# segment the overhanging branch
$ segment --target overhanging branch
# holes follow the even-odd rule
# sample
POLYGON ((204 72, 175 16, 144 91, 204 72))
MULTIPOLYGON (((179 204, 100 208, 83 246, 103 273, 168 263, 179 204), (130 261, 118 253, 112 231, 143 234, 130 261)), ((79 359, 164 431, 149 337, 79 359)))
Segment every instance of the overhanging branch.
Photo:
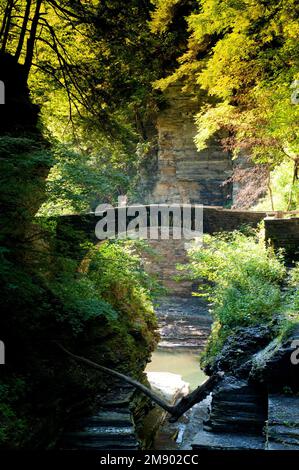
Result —
POLYGON ((118 378, 128 383, 143 393, 159 406, 169 413, 171 416, 169 420, 171 422, 175 422, 187 411, 197 403, 198 403, 208 396, 209 394, 222 377, 223 373, 214 374, 195 390, 191 393, 179 400, 177 404, 171 406, 151 390, 139 382, 126 375, 109 368, 100 365, 84 357, 76 355, 69 351, 60 344, 58 344, 61 350, 69 356, 78 362, 85 364, 90 367, 118 378))

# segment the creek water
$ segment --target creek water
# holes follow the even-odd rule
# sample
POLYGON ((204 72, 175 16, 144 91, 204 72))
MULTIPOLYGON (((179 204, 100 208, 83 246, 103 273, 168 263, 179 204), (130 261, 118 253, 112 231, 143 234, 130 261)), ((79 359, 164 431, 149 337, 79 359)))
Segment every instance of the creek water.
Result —
MULTIPOLYGON (((147 365, 146 372, 155 373, 171 373, 181 376, 182 380, 189 384, 189 391, 193 390, 205 381, 206 376, 200 366, 199 357, 206 343, 210 331, 211 319, 208 313, 208 307, 199 297, 170 297, 161 299, 156 309, 159 325, 160 341, 156 351, 152 355, 151 362, 147 365)), ((190 410, 176 423, 171 424, 166 420, 161 424, 154 440, 153 449, 191 449, 191 441, 206 415, 208 407, 208 400, 203 403, 196 405, 190 410)), ((169 385, 165 374, 165 389, 169 385)))
MULTIPOLYGON (((188 391, 187 382, 191 391, 204 381, 205 376, 200 368, 199 355, 205 345, 210 329, 211 320, 208 314, 208 307, 194 298, 171 297, 160 300, 156 309, 159 326, 160 338, 159 346, 152 356, 152 360, 148 365, 146 372, 155 373, 158 387, 162 395, 166 391, 165 399, 172 402, 188 391)), ((137 449, 139 445, 136 435, 136 430, 132 424, 132 418, 130 408, 134 395, 134 389, 122 382, 116 389, 114 385, 106 394, 104 402, 95 414, 71 423, 69 427, 61 437, 58 448, 65 449, 132 449, 137 449)), ((169 424, 160 407, 155 407, 144 417, 143 424, 140 424, 140 437, 146 448, 162 449, 166 450, 177 449, 190 449, 193 437, 198 431, 207 410, 207 404, 197 404, 176 423, 169 424)), ((151 385, 154 386, 154 378, 151 385)))
POLYGON ((206 378, 205 373, 201 370, 199 362, 199 350, 182 350, 173 348, 169 350, 161 349, 156 350, 153 354, 151 360, 146 369, 146 372, 168 372, 180 375, 183 381, 189 383, 190 392, 192 391, 198 386, 203 383, 206 378))

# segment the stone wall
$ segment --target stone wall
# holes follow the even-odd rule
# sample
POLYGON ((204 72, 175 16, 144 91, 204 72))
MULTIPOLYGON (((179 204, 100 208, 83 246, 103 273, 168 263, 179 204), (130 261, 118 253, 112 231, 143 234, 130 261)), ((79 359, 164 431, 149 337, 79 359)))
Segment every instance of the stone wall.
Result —
POLYGON ((282 248, 284 249, 289 260, 299 260, 299 217, 287 219, 283 218, 265 218, 265 236, 266 240, 270 242, 276 249, 282 248))
POLYGON ((270 212, 254 211, 238 210, 226 209, 214 207, 204 207, 203 214, 203 229, 204 233, 211 234, 224 231, 232 232, 230 231, 239 230, 243 226, 247 226, 256 227, 266 216, 270 212))
POLYGON ((183 279, 178 282, 175 280, 175 276, 182 275, 182 272, 177 270, 177 265, 188 263, 187 252, 185 248, 185 240, 176 240, 172 238, 168 240, 149 240, 147 241, 152 251, 150 254, 143 255, 145 260, 145 271, 154 276, 167 291, 170 294, 182 296, 191 294, 193 284, 191 280, 183 279))
POLYGON ((220 143, 214 140, 210 142, 207 149, 198 152, 194 143, 194 138, 196 134, 196 127, 194 119, 200 108, 200 96, 182 92, 180 83, 169 87, 165 93, 166 103, 165 109, 160 112, 157 119, 158 143, 158 171, 156 184, 147 202, 154 203, 195 203, 222 206, 230 202, 232 189, 229 184, 223 185, 224 181, 230 177, 232 172, 232 164, 230 155, 221 148, 220 143))

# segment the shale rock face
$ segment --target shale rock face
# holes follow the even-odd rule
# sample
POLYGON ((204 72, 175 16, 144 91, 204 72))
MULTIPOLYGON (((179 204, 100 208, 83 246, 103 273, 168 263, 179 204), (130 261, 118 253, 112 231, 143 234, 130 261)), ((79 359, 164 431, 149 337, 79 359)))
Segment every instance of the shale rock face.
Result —
POLYGON ((255 387, 251 385, 245 380, 238 379, 232 376, 226 376, 224 380, 219 384, 213 392, 212 399, 211 411, 209 420, 205 424, 204 429, 210 431, 249 434, 256 434, 261 432, 266 418, 266 400, 262 393, 255 387))
POLYGON ((198 203, 208 205, 224 205, 231 200, 231 186, 222 184, 231 176, 232 166, 230 155, 221 148, 220 142, 214 140, 210 142, 207 149, 198 152, 194 142, 194 138, 196 134, 195 117, 200 109, 200 98, 196 95, 192 95, 182 91, 182 84, 178 83, 169 87, 165 94, 167 104, 164 110, 160 112, 157 120, 158 138, 158 172, 156 184, 149 201, 155 203, 198 203))
POLYGON ((293 342, 299 339, 299 325, 293 329, 286 339, 282 340, 279 338, 274 339, 267 347, 255 355, 253 359, 253 365, 250 374, 250 378, 252 381, 265 383, 272 388, 279 389, 282 385, 291 387, 294 391, 299 389, 299 364, 292 364, 291 357, 294 350, 293 342))
POLYGON ((207 366, 206 371, 209 375, 218 371, 221 371, 232 374, 237 377, 247 378, 252 367, 252 361, 255 354, 263 348, 268 345, 272 338, 274 333, 273 328, 267 325, 262 325, 258 326, 239 328, 235 333, 235 334, 228 338, 220 354, 216 358, 212 365, 207 366))
POLYGON ((294 351, 294 340, 299 340, 299 324, 290 332, 284 340, 278 337, 271 341, 277 327, 264 325, 254 327, 242 328, 226 341, 222 351, 208 370, 210 374, 220 371, 226 372, 225 378, 213 389, 209 418, 204 424, 203 428, 196 436, 193 443, 193 448, 231 450, 249 449, 258 450, 299 450, 299 364, 292 363, 291 356, 294 351))
POLYGON ((280 394, 270 394, 268 404, 267 441, 267 446, 268 450, 299 450, 299 408, 298 404, 299 400, 298 397, 292 396, 287 396, 280 394))
POLYGON ((197 297, 187 297, 171 296, 171 298, 166 297, 159 299, 159 303, 155 309, 157 313, 160 339, 159 344, 159 349, 168 350, 193 350, 198 351, 198 355, 203 350, 210 333, 212 320, 208 312, 208 307, 205 301, 197 297))

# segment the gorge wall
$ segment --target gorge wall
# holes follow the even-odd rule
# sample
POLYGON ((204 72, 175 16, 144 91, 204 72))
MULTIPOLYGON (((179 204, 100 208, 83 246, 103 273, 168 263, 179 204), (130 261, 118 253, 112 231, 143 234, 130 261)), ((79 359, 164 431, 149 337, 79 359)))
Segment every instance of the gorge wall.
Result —
MULTIPOLYGON (((197 131, 195 121, 195 115, 199 112, 201 104, 201 96, 182 91, 182 83, 179 82, 168 87, 164 94, 166 104, 157 117, 156 125, 158 142, 156 160, 156 166, 152 166, 142 184, 149 189, 147 194, 144 198, 146 203, 150 204, 157 203, 200 204, 216 206, 226 206, 232 202, 232 184, 223 184, 232 174, 232 163, 230 155, 222 149, 220 143, 215 139, 211 140, 207 149, 199 152, 195 146, 194 139, 197 131)), ((185 247, 185 240, 169 240, 149 240, 149 244, 156 254, 152 261, 147 259, 146 269, 152 274, 157 274, 160 281, 169 291, 178 295, 190 295, 192 291, 192 282, 187 280, 176 282, 173 277, 178 274, 176 264, 184 264, 188 262, 185 247)))
POLYGON ((232 194, 232 188, 230 184, 223 184, 232 175, 232 164, 230 155, 222 149, 220 143, 215 139, 211 140, 206 150, 198 151, 193 140, 196 134, 195 116, 200 111, 200 96, 182 91, 182 83, 177 83, 169 87, 165 93, 166 106, 159 113, 157 119, 157 131, 158 135, 157 174, 148 176, 153 180, 152 191, 146 196, 146 203, 195 203, 209 205, 225 206, 231 202, 232 194))

